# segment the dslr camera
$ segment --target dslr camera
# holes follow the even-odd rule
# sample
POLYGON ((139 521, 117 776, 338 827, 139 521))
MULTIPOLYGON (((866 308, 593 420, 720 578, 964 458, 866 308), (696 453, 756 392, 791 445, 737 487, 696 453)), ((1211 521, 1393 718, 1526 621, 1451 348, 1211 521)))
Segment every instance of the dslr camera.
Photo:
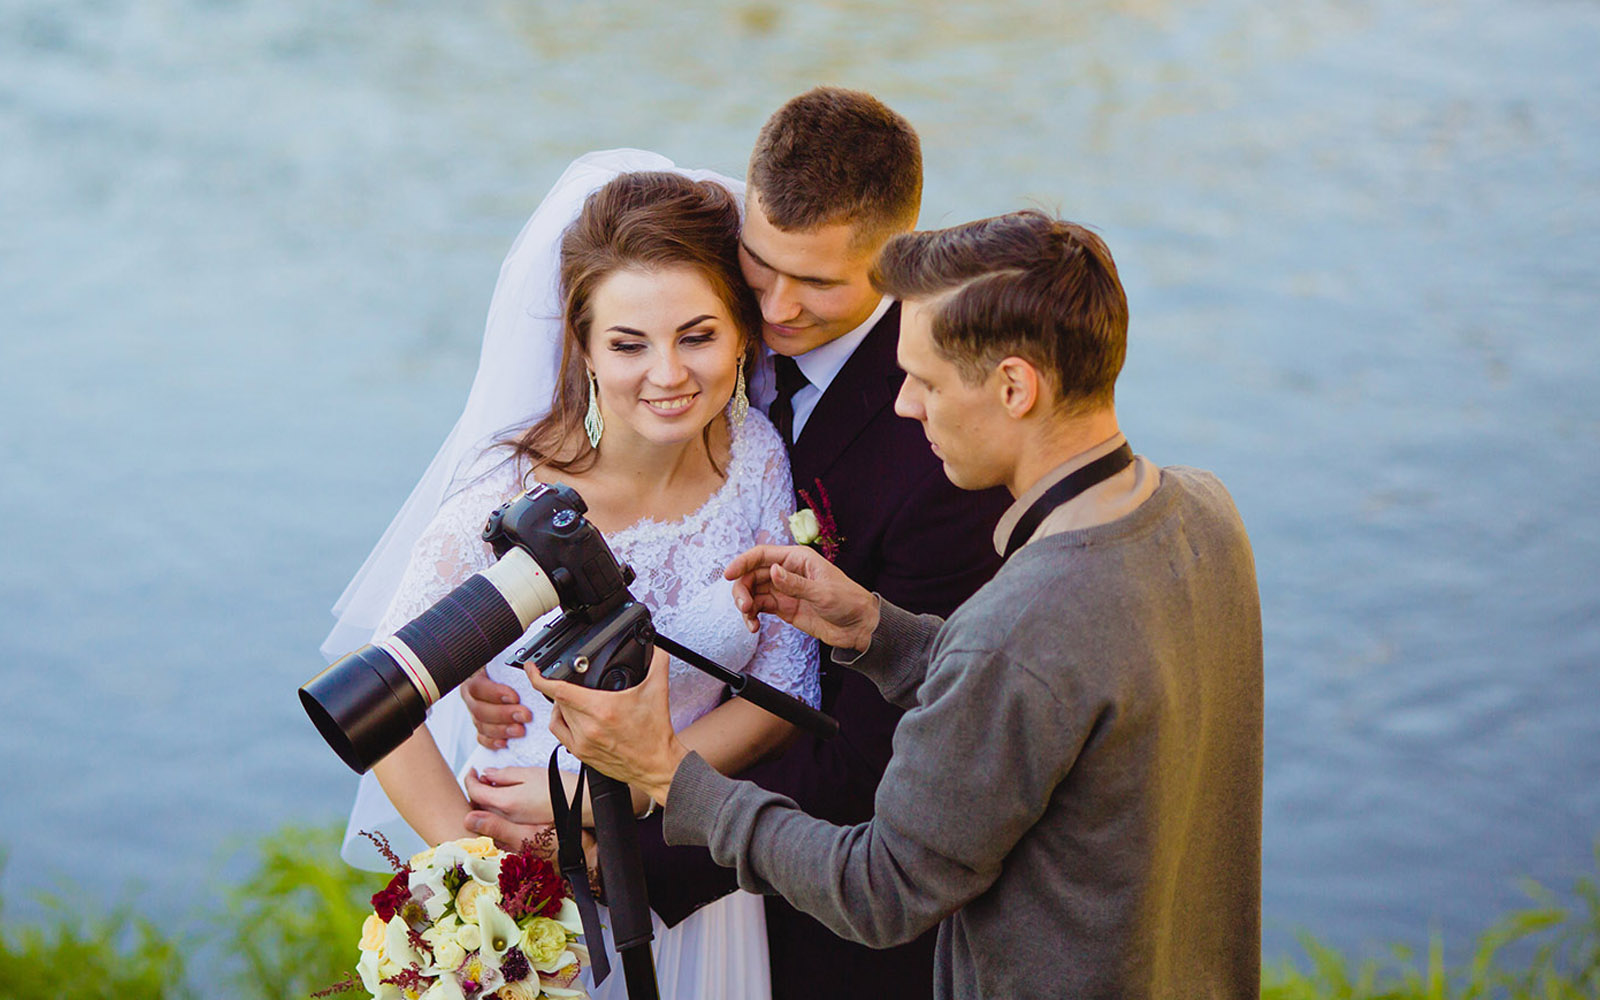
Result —
POLYGON ((561 613, 512 658, 516 664, 532 660, 543 676, 609 690, 622 690, 643 680, 656 637, 648 610, 633 599, 628 590, 635 574, 614 556, 598 530, 583 516, 588 508, 577 492, 566 486, 539 484, 490 513, 482 533, 498 557, 494 565, 469 578, 390 637, 364 646, 337 661, 299 689, 301 703, 325 740, 351 769, 363 773, 401 743, 423 723, 428 708, 525 633, 532 623, 559 606, 561 613))

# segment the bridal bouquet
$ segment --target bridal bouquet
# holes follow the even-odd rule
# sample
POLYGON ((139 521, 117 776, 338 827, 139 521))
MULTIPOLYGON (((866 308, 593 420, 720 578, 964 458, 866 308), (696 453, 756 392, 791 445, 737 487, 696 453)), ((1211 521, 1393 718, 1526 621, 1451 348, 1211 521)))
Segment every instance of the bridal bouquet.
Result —
POLYGON ((581 931, 579 912, 558 869, 529 843, 518 853, 503 853, 486 837, 451 841, 423 851, 404 864, 379 837, 374 839, 398 870, 388 886, 372 897, 374 910, 363 926, 357 970, 361 985, 377 1000, 535 1000, 540 997, 586 997, 578 976, 589 955, 576 939, 581 931))

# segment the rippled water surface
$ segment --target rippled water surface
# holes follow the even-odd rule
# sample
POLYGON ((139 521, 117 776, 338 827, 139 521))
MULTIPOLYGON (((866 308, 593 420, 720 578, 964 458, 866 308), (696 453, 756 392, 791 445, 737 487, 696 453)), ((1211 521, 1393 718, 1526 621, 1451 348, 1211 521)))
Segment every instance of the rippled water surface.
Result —
POLYGON ((1367 0, 1185 5, 1159 0, 955 5, 935 15, 914 4, 409 3, 218 0, 0 0, 0 656, 6 711, 0 730, 0 829, 8 904, 67 875, 106 900, 133 886, 153 912, 188 912, 187 882, 229 843, 288 822, 341 817, 354 783, 302 717, 293 690, 316 669, 329 606, 452 423, 470 380, 489 291, 510 238, 569 157, 588 149, 632 144, 738 174, 758 125, 782 100, 819 81, 869 88, 908 116, 924 135, 929 226, 1038 203, 1101 227, 1121 263, 1135 318, 1119 407, 1135 447, 1158 461, 1211 467, 1232 487, 1257 547, 1268 666, 1264 899, 1269 954, 1305 925, 1344 947, 1423 938, 1431 927, 1458 943, 1517 900, 1521 875, 1563 885, 1589 871, 1600 824, 1599 348, 1600 264, 1600 6, 1575 0, 1367 0))

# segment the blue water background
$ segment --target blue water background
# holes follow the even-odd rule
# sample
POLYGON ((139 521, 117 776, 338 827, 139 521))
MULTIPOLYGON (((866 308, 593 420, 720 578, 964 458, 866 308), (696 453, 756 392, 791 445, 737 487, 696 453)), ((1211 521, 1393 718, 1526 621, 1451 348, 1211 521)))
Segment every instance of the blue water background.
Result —
POLYGON ((1600 518, 1600 290, 1600 5, 1574 0, 1356 0, 963 4, 616 3, 191 0, 0 0, 0 843, 10 854, 0 885, 11 913, 66 877, 89 902, 133 896, 154 914, 186 914, 229 846, 288 822, 342 817, 355 783, 303 718, 293 692, 315 670, 331 604, 450 427, 470 383, 487 299, 509 240, 570 156, 630 144, 738 174, 758 125, 782 100, 820 81, 872 89, 919 126, 926 148, 925 226, 1039 204, 1100 227, 1120 261, 1134 316, 1119 409, 1135 447, 1159 462, 1214 469, 1232 489, 1255 542, 1266 628, 1267 740, 1263 890, 1268 954, 1283 952, 1300 926, 1359 951, 1440 931, 1453 949, 1520 897, 1522 875, 1560 886, 1593 869, 1600 824, 1600 518))

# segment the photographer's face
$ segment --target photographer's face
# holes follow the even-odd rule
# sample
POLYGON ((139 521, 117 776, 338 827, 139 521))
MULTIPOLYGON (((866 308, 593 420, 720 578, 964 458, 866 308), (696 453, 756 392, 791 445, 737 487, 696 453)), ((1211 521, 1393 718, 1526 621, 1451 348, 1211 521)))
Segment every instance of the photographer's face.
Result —
POLYGON ((655 270, 626 269, 611 274, 598 285, 593 295, 587 361, 597 380, 606 441, 623 435, 660 445, 697 441, 703 429, 722 412, 732 395, 742 340, 739 328, 711 284, 695 269, 681 266, 655 270))
POLYGON ((896 361, 907 374, 895 402, 895 413, 920 422, 935 455, 942 460, 946 477, 959 488, 975 490, 1009 483, 1014 464, 1012 446, 1016 430, 1003 405, 996 372, 975 386, 964 381, 957 365, 940 354, 932 339, 931 324, 940 300, 925 301, 903 300, 896 361))

